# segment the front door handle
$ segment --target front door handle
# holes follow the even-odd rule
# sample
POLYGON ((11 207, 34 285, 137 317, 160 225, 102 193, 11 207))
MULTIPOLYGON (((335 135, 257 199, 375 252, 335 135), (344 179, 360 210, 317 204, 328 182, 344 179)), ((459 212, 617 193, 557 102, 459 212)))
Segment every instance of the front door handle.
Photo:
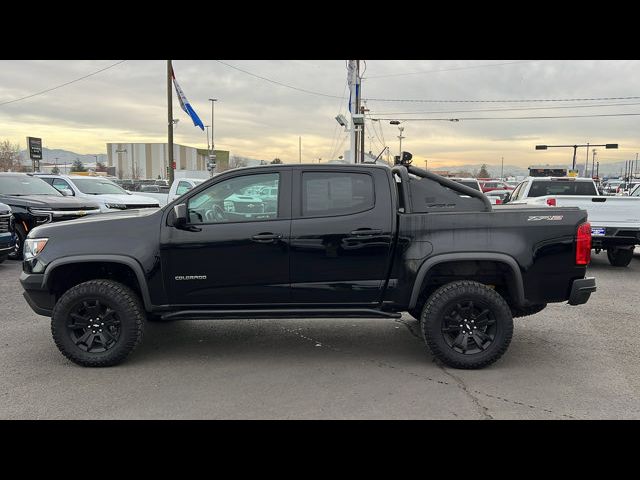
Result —
POLYGON ((262 234, 253 235, 251 238, 253 241, 261 243, 268 243, 273 242, 282 238, 282 235, 278 234, 270 233, 260 233, 262 234))
POLYGON ((350 235, 355 236, 363 236, 378 235, 383 233, 384 232, 380 229, 376 229, 362 228, 363 229, 358 229, 350 232, 350 235))

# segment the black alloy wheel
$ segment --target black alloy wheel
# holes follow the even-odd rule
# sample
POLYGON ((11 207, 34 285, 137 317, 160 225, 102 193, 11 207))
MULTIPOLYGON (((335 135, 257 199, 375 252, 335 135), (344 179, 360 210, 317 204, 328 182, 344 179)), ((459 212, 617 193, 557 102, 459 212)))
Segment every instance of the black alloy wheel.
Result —
POLYGON ((102 304, 99 299, 87 299, 77 303, 72 309, 69 315, 69 321, 67 325, 68 333, 72 341, 80 350, 90 353, 96 353, 105 352, 115 346, 120 336, 120 320, 115 310, 107 305, 103 300, 102 304))
POLYGON ((447 345, 456 352, 468 355, 479 353, 487 349, 495 339, 497 329, 496 318, 492 315, 489 305, 476 301, 468 300, 455 303, 449 307, 444 315, 442 326, 442 334, 447 345))

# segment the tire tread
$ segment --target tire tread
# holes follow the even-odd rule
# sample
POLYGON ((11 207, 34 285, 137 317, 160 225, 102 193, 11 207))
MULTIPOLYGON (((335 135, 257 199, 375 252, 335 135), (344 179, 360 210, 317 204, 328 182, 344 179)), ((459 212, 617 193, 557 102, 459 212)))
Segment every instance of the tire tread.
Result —
POLYGON ((57 302, 52 313, 51 330, 56 345, 63 355, 73 362, 86 367, 106 367, 115 365, 121 362, 141 343, 144 327, 145 312, 138 296, 132 289, 116 281, 105 279, 95 279, 77 285, 69 289, 57 302), (58 330, 55 319, 57 314, 66 307, 67 303, 73 300, 75 295, 81 295, 85 293, 96 293, 107 296, 115 302, 129 315, 133 316, 134 333, 128 341, 118 349, 118 353, 108 357, 99 359, 89 359, 67 348, 61 338, 66 332, 58 330))

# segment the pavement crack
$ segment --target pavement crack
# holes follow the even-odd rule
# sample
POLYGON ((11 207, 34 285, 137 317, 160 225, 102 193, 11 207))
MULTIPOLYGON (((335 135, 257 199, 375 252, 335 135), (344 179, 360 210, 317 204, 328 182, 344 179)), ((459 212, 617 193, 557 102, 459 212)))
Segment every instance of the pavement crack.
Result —
POLYGON ((480 401, 469 389, 462 379, 448 371, 445 367, 438 362, 436 362, 437 366, 441 369, 443 373, 453 379, 456 383, 458 387, 462 389, 476 407, 484 420, 493 420, 494 418, 488 413, 488 408, 483 405, 480 401))
MULTIPOLYGON (((576 419, 576 417, 571 415, 554 412, 553 410, 491 394, 477 390, 470 390, 462 379, 447 370, 445 366, 438 361, 434 362, 439 368, 445 376, 453 381, 448 381, 431 377, 423 374, 410 371, 406 369, 378 359, 365 358, 364 361, 375 365, 381 368, 387 368, 399 371, 404 374, 437 384, 455 387, 461 389, 469 398, 477 408, 483 419, 492 420, 495 418, 488 412, 488 408, 481 403, 477 395, 481 395, 489 398, 524 407, 534 410, 539 410, 549 414, 558 415, 564 418, 571 419, 576 419)), ((300 332, 301 328, 296 329, 282 328, 283 331, 296 336, 319 347, 325 348, 332 351, 352 356, 358 355, 353 352, 335 347, 305 335, 300 332)), ((411 333, 422 341, 422 337, 417 335, 411 324, 400 320, 393 320, 397 322, 404 324, 411 333)))

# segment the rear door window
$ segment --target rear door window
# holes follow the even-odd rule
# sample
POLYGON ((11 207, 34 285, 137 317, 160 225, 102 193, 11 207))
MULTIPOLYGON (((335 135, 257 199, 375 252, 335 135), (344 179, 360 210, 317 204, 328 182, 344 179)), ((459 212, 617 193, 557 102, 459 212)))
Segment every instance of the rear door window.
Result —
POLYGON ((582 182, 558 180, 545 180, 543 181, 534 181, 528 194, 529 197, 537 197, 551 195, 575 195, 596 196, 597 192, 593 183, 591 182, 582 182))
POLYGON ((373 179, 371 175, 362 173, 338 172, 303 172, 302 177, 302 217, 328 216, 347 215, 362 212, 374 207, 374 190, 373 179))

